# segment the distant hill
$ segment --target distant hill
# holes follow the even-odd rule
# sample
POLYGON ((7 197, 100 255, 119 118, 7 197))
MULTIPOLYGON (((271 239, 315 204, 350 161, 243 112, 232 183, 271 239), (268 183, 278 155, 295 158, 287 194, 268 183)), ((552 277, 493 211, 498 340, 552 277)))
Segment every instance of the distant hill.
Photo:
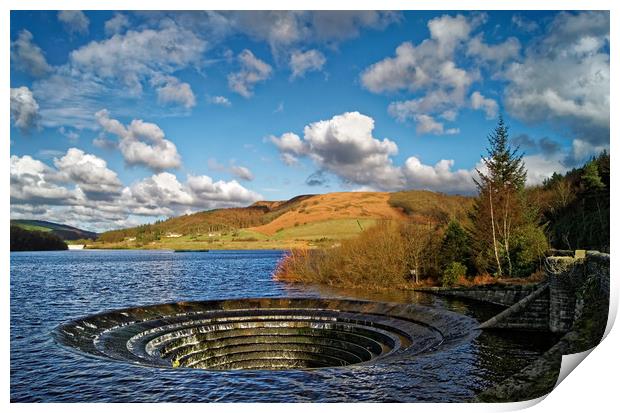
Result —
POLYGON ((17 225, 11 225, 10 230, 10 251, 44 251, 67 250, 68 248, 67 244, 59 237, 50 231, 27 230, 17 225))
POLYGON ((70 226, 41 220, 27 220, 17 219, 15 220, 11 220, 11 226, 17 226, 26 230, 33 231, 50 232, 57 236, 63 240, 93 239, 96 239, 99 234, 70 226))
POLYGON ((130 242, 143 245, 155 241, 170 245, 173 239, 176 243, 211 242, 225 239, 231 241, 303 240, 307 241, 325 239, 335 240, 355 236, 364 229, 380 220, 401 220, 410 219, 425 223, 447 224, 452 218, 462 221, 467 219, 467 211, 472 207, 472 198, 425 191, 390 192, 345 192, 314 195, 301 195, 286 201, 260 201, 244 208, 219 209, 180 216, 137 227, 111 231, 100 234, 98 241, 104 243, 130 242))

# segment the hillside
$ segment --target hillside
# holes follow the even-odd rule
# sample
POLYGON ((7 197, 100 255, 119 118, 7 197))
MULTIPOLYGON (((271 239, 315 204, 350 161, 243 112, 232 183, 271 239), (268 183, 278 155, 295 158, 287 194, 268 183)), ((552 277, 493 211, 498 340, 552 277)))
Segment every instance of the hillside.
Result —
POLYGON ((404 219, 404 214, 388 204, 390 194, 377 192, 349 192, 347 193, 332 193, 313 196, 300 201, 276 218, 266 224, 249 228, 266 235, 273 235, 278 231, 297 226, 332 220, 363 219, 404 219))
POLYGON ((49 232, 57 236, 63 240, 93 239, 96 239, 98 235, 97 233, 80 229, 75 227, 41 220, 29 220, 17 219, 15 220, 11 220, 11 225, 19 227, 29 231, 34 231, 49 232))
POLYGON ((409 219, 421 222, 431 222, 444 225, 451 219, 465 220, 473 198, 448 195, 426 191, 407 191, 394 193, 380 192, 346 192, 315 195, 301 195, 286 201, 260 201, 248 207, 220 209, 185 215, 137 227, 106 232, 100 235, 97 242, 88 246, 98 248, 234 249, 247 248, 265 249, 332 245, 340 240, 354 237, 379 221, 409 219))
POLYGON ((65 250, 68 248, 63 240, 51 231, 28 230, 16 225, 11 225, 10 230, 10 251, 46 251, 65 250))

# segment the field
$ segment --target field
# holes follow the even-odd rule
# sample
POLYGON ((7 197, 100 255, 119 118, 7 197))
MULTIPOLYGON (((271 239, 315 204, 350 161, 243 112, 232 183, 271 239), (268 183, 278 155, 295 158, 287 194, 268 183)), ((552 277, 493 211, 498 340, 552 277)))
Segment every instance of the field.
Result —
POLYGON ((50 232, 53 230, 50 228, 37 225, 21 223, 16 223, 15 225, 21 228, 29 231, 33 231, 50 232))

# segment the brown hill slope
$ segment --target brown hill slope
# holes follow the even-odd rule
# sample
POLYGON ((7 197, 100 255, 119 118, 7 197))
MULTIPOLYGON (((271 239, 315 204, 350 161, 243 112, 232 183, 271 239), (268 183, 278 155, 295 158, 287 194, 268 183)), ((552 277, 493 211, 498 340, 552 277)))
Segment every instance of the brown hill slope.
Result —
POLYGON ((315 222, 334 220, 338 219, 361 218, 384 219, 405 219, 405 214, 397 209, 390 206, 388 202, 390 197, 390 193, 378 192, 343 192, 318 195, 307 198, 298 203, 287 211, 266 224, 249 228, 250 229, 268 235, 272 235, 279 230, 315 222))

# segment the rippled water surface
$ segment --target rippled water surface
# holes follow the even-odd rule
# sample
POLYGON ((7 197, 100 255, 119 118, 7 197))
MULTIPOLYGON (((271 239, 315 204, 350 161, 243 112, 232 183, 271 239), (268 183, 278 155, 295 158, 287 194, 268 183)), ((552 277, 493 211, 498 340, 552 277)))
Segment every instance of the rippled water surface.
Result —
POLYGON ((190 369, 162 369, 132 365, 90 357, 70 351, 54 342, 50 333, 59 323, 98 312, 126 307, 180 301, 254 297, 338 297, 420 304, 455 311, 483 321, 501 310, 495 307, 414 292, 380 293, 286 284, 272 280, 272 272, 283 253, 276 251, 220 251, 189 253, 176 253, 165 251, 63 251, 11 253, 11 400, 29 402, 264 402, 441 401, 465 401, 524 367, 553 344, 552 337, 529 333, 503 334, 484 332, 475 339, 444 351, 425 354, 417 357, 387 361, 376 365, 329 369, 277 371, 205 371, 190 369))

